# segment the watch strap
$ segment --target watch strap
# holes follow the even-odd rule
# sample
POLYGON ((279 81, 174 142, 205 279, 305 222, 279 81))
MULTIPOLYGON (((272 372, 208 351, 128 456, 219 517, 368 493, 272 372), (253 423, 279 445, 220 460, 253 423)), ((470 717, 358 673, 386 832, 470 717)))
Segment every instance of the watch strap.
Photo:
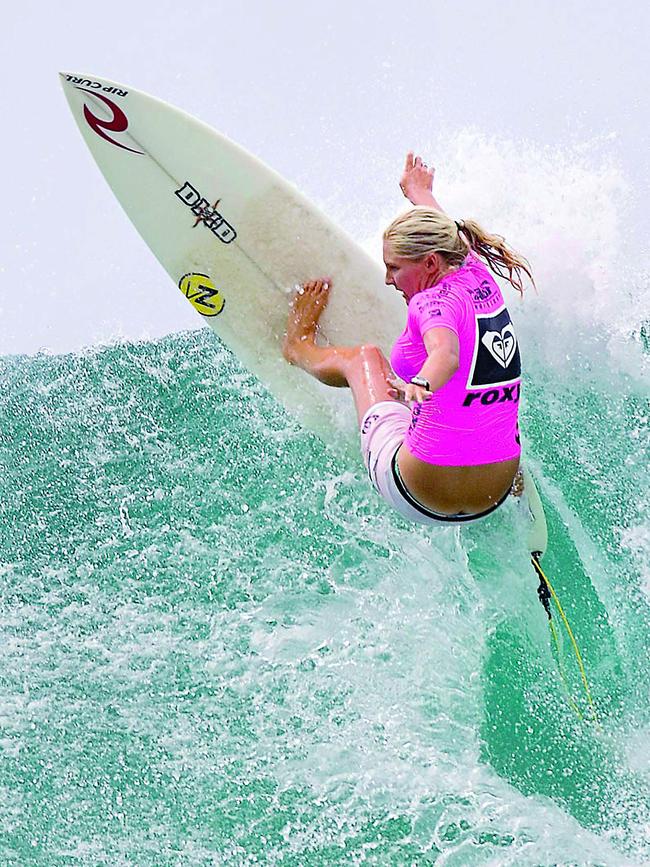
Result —
POLYGON ((427 391, 431 390, 430 386, 430 382, 422 377, 416 376, 410 380, 410 383, 426 389, 427 391))

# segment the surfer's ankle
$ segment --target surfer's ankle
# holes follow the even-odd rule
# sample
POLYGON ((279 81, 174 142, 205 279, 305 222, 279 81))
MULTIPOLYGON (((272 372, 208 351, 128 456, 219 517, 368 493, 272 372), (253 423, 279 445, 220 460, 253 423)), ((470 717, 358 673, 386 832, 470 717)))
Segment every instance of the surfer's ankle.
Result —
POLYGON ((293 365, 300 366, 306 349, 315 344, 315 324, 311 330, 303 333, 293 334, 286 333, 282 345, 282 352, 285 359, 293 365))

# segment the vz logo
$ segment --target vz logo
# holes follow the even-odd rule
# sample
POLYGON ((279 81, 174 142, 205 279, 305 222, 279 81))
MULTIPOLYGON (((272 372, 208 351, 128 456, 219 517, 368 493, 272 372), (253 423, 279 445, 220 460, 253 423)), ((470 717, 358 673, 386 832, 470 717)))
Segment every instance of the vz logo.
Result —
POLYGON ((518 343, 508 311, 505 305, 493 313, 476 316, 476 337, 474 355, 466 387, 470 389, 480 389, 486 387, 504 386, 519 381, 521 374, 521 367, 518 343))
POLYGON ((207 317, 215 316, 222 312, 225 306, 225 300, 208 275, 197 273, 188 273, 181 278, 178 285, 185 296, 200 314, 207 317))
POLYGON ((143 152, 134 149, 122 144, 109 136, 106 131, 121 133, 126 131, 128 127, 128 120, 126 115, 120 107, 107 97, 95 91, 80 87, 79 89, 85 92, 92 94, 95 99, 100 100, 111 110, 113 116, 109 119, 102 119, 93 114, 87 104, 84 104, 83 114, 88 124, 94 132, 102 138, 115 146, 142 156, 143 152))

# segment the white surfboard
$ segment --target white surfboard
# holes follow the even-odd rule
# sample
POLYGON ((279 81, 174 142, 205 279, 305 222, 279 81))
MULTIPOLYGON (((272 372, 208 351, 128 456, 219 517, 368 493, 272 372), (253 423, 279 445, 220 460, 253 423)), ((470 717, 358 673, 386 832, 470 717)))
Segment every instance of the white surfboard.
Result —
MULTIPOLYGON (((327 274, 333 281, 329 304, 321 320, 320 336, 327 343, 349 345, 376 343, 387 353, 405 323, 405 304, 393 289, 385 286, 383 269, 282 177, 228 139, 182 111, 137 90, 99 77, 60 73, 65 95, 84 139, 120 204, 179 289, 219 337, 303 424, 329 442, 352 428, 354 415, 349 398, 286 363, 281 352, 291 288, 308 279, 327 274)), ((539 530, 544 510, 535 509, 535 524, 539 530)))

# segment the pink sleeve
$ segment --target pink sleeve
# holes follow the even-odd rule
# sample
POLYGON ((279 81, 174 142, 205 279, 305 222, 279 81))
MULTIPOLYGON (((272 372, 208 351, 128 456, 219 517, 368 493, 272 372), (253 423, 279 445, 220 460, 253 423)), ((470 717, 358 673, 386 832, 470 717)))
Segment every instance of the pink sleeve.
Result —
POLYGON ((459 298, 446 287, 443 282, 441 286, 425 290, 413 297, 409 305, 409 318, 421 337, 433 327, 444 327, 450 329, 460 337, 463 309, 459 298))

